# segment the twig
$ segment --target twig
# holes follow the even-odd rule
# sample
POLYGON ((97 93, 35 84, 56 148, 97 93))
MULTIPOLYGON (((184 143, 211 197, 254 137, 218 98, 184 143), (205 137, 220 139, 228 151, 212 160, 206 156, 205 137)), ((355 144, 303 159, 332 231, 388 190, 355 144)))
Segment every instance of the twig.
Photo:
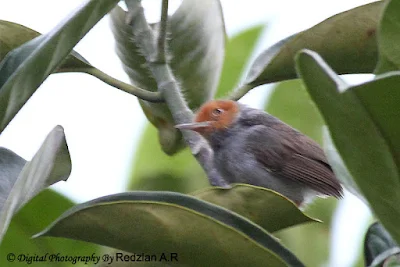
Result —
MULTIPOLYGON (((128 16, 126 20, 131 26, 135 40, 145 56, 150 69, 158 85, 158 89, 164 98, 170 110, 176 124, 192 122, 194 115, 187 105, 181 93, 180 87, 176 81, 169 65, 165 60, 165 52, 164 55, 164 60, 159 61, 157 60, 160 53, 157 52, 160 43, 166 42, 159 39, 157 43, 153 32, 145 19, 144 12, 139 0, 125 0, 128 10, 128 16)), ((213 166, 212 157, 213 159, 213 153, 206 141, 197 134, 189 131, 183 131, 182 134, 192 153, 203 168, 207 175, 211 184, 215 186, 219 186, 228 187, 228 185, 213 166)), ((167 22, 167 15, 164 19, 166 26, 167 22)), ((165 4, 162 8, 165 9, 165 4)), ((165 39, 165 33, 163 38, 165 39)))
POLYGON ((157 47, 158 45, 156 60, 160 63, 165 63, 166 61, 166 55, 165 57, 166 51, 166 36, 167 32, 168 14, 168 0, 163 0, 162 3, 162 7, 160 24, 158 37, 157 42, 157 47))
POLYGON ((112 77, 98 69, 94 68, 83 68, 81 69, 73 69, 73 72, 81 72, 89 74, 114 87, 128 93, 136 96, 141 99, 151 102, 155 103, 159 103, 164 102, 161 92, 153 92, 145 90, 123 82, 119 80, 112 77))

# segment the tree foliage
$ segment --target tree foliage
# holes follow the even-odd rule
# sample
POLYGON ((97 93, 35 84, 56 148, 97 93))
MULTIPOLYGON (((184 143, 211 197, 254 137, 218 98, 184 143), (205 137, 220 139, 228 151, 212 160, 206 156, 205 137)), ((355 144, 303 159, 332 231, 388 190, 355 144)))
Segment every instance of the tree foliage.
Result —
MULTIPOLYGON (((173 125, 191 122, 196 108, 209 99, 222 97, 237 100, 257 86, 278 82, 265 109, 323 145, 335 173, 349 191, 354 193, 369 205, 377 221, 366 233, 364 251, 366 266, 394 266, 399 263, 400 175, 400 134, 399 117, 400 51, 397 47, 400 39, 400 2, 395 0, 375 2, 340 13, 306 30, 289 37, 266 49, 252 62, 241 83, 240 78, 264 27, 258 26, 226 40, 221 4, 218 0, 194 1, 184 0, 174 15, 168 16, 168 0, 163 0, 161 20, 156 24, 148 24, 139 0, 126 0, 127 12, 117 5, 119 0, 90 0, 47 34, 41 34, 21 25, 0 20, 0 133, 50 74, 62 72, 80 72, 89 74, 140 99, 142 108, 149 121, 138 148, 128 192, 104 197, 76 205, 48 190, 31 200, 35 195, 53 183, 68 178, 71 168, 68 146, 61 126, 55 127, 32 160, 28 162, 8 149, 0 148, 0 264, 12 251, 15 240, 28 243, 26 253, 44 253, 44 249, 69 253, 76 242, 49 238, 46 247, 42 238, 28 240, 25 230, 38 237, 64 237, 110 247, 132 253, 156 254, 177 253, 179 266, 318 266, 326 260, 326 249, 307 256, 304 250, 328 247, 330 220, 336 202, 322 200, 305 213, 289 200, 274 191, 245 184, 237 184, 228 189, 222 187, 221 178, 213 170, 209 146, 195 133, 181 133, 173 125), (98 21, 109 12, 118 55, 132 84, 126 84, 97 69, 72 49, 98 21), (352 86, 345 83, 339 74, 376 73, 372 81, 352 86), (36 217, 31 213, 40 209, 49 216, 36 217), (54 207, 45 203, 60 203, 54 207), (26 220, 33 222, 28 227, 26 220)), ((80 251, 99 252, 100 246, 79 242, 80 251)), ((156 266, 170 266, 167 262, 157 260, 156 266)))

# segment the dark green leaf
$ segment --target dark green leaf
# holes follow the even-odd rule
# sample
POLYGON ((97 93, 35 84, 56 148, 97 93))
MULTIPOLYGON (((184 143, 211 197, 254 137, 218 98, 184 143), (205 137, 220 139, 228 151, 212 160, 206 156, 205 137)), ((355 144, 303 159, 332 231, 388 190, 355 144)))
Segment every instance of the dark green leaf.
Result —
POLYGON ((400 229, 397 222, 400 217, 400 183, 399 172, 400 152, 399 139, 400 127, 398 120, 400 113, 398 106, 400 99, 400 92, 397 87, 400 82, 400 74, 396 73, 380 77, 375 80, 356 86, 350 87, 343 82, 315 52, 306 51, 299 54, 297 61, 299 72, 312 98, 317 105, 329 128, 333 141, 350 173, 376 215, 395 240, 400 241, 400 229))
POLYGON ((261 228, 240 216, 234 214, 227 210, 192 197, 178 193, 166 192, 139 192, 139 191, 114 195, 101 198, 76 206, 65 213, 55 222, 36 236, 54 236, 65 237, 92 242, 117 248, 132 253, 159 254, 173 252, 178 253, 179 263, 194 266, 296 266, 303 266, 296 257, 283 247, 280 243, 261 228))
POLYGON ((363 201, 368 205, 368 204, 356 183, 354 180, 340 155, 335 146, 328 130, 325 126, 323 132, 323 137, 324 151, 328 160, 330 163, 333 170, 335 174, 346 188, 348 190, 353 194, 363 201))
POLYGON ((14 49, 31 40, 41 35, 40 33, 19 24, 7 21, 0 20, 0 62, 4 59, 7 53, 14 49))
POLYGON ((0 180, 3 188, 1 191, 0 201, 0 242, 7 229, 13 215, 26 203, 38 193, 45 188, 61 180, 66 180, 70 174, 71 168, 71 163, 63 129, 61 126, 57 126, 49 134, 39 150, 30 162, 27 162, 10 151, 3 150, 1 155, 2 168, 0 180), (12 160, 13 164, 2 165, 4 163, 10 163, 12 160), (3 187, 4 183, 7 186, 3 187))
MULTIPOLYGON (((2 20, 0 20, 0 61, 2 61, 10 51, 37 37, 41 35, 41 34, 29 28, 16 23, 2 20)), ((55 71, 59 72, 66 72, 74 70, 81 69, 93 68, 78 52, 72 51, 71 55, 69 55, 62 65, 55 71)), ((17 57, 13 60, 13 64, 16 64, 16 67, 9 66, 8 70, 10 74, 27 58, 21 56, 17 57)), ((7 78, 8 74, 3 77, 7 78)))
POLYGON ((396 242, 392 238, 390 235, 380 223, 376 222, 376 223, 372 224, 368 230, 365 239, 364 244, 365 262, 366 266, 382 266, 383 262, 391 256, 395 255, 400 253, 400 248, 396 242))
POLYGON ((379 56, 379 60, 378 65, 375 71, 376 74, 387 72, 387 71, 398 70, 400 69, 400 49, 398 45, 396 45, 400 43, 400 16, 398 15, 400 11, 400 1, 386 1, 387 3, 385 6, 380 24, 379 25, 378 38, 379 56))
POLYGON ((28 42, 9 53, 1 63, 0 68, 0 132, 2 131, 45 79, 53 72, 68 55, 77 42, 111 9, 118 3, 118 0, 92 0, 83 6, 49 33, 38 37, 28 42))
POLYGON ((217 92, 214 98, 218 98, 225 97, 236 86, 240 80, 242 74, 245 69, 246 65, 252 54, 259 37, 265 28, 266 27, 261 25, 249 29, 238 34, 229 39, 226 45, 225 50, 225 57, 220 81, 217 92))
POLYGON ((323 121, 318 111, 312 102, 306 90, 299 79, 294 81, 289 81, 278 84, 270 97, 265 109, 270 114, 277 117, 286 123, 297 129, 303 133, 321 144, 322 139, 321 137, 323 121))
POLYGON ((0 148, 0 211, 2 210, 5 203, 9 194, 26 162, 25 160, 11 150, 1 147, 0 148))
POLYGON ((316 220, 309 217, 300 211, 295 204, 284 197, 271 190, 246 184, 237 184, 228 189, 219 188, 217 187, 209 188, 190 194, 196 197, 219 206, 226 208, 247 218, 251 221, 261 226, 269 232, 274 232, 289 227, 307 222, 315 222, 316 220))
MULTIPOLYGON (((0 247, 0 266, 10 266, 19 267, 28 266, 27 261, 15 261, 11 263, 7 261, 7 253, 14 253, 16 256, 21 255, 32 256, 36 255, 40 256, 48 254, 47 262, 32 262, 31 266, 56 266, 63 267, 72 266, 71 262, 49 262, 50 255, 59 253, 66 256, 89 256, 93 254, 101 255, 99 248, 91 244, 65 239, 31 239, 32 235, 50 223, 55 219, 63 212, 67 209, 73 207, 73 202, 52 190, 44 190, 25 205, 13 218, 6 234, 0 247)), ((84 266, 86 265, 77 263, 75 266, 84 266)))
POLYGON ((263 52, 255 61, 252 66, 245 82, 254 86, 289 79, 297 78, 294 62, 294 57, 298 51, 305 48, 313 50, 322 55, 335 71, 341 74, 348 73, 370 73, 374 70, 377 60, 376 30, 383 5, 383 1, 380 1, 358 7, 336 15, 307 30, 294 35, 283 40, 263 52))

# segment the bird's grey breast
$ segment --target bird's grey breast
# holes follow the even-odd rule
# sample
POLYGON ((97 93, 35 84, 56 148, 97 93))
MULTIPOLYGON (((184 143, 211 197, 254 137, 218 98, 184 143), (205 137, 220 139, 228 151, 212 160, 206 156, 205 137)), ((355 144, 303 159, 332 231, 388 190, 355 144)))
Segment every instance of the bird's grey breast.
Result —
POLYGON ((258 163, 253 153, 249 149, 249 137, 254 127, 245 127, 247 128, 240 127, 240 129, 231 128, 231 133, 235 132, 228 137, 223 139, 220 146, 214 150, 215 156, 215 163, 217 168, 228 182, 242 183, 259 179, 262 177, 269 176, 269 171, 258 163))

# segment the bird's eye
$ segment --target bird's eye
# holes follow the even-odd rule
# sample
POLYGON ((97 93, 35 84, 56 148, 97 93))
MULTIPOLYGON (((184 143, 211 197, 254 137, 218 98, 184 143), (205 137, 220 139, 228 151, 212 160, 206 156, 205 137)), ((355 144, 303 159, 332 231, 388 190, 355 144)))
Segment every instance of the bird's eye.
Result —
POLYGON ((224 111, 222 109, 218 108, 217 108, 213 110, 212 113, 214 116, 218 116, 224 111))

